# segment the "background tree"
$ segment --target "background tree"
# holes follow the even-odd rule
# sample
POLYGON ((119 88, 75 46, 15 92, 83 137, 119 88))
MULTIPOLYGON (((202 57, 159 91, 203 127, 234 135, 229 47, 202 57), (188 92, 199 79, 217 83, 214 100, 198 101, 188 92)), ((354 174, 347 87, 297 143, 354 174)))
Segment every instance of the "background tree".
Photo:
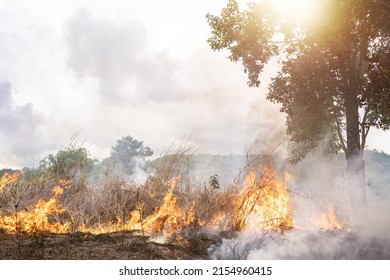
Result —
POLYGON ((227 49, 230 53, 229 59, 233 61, 241 61, 248 76, 248 85, 257 87, 260 83, 260 75, 271 58, 280 57, 282 67, 269 86, 268 100, 281 104, 281 111, 286 113, 287 132, 291 141, 297 144, 291 152, 291 162, 297 162, 313 148, 319 146, 330 152, 344 151, 347 164, 348 185, 351 191, 351 205, 355 212, 354 219, 355 224, 367 215, 367 209, 363 153, 368 132, 372 126, 383 129, 388 129, 390 124, 390 23, 390 2, 385 0, 327 0, 309 1, 313 6, 311 21, 304 17, 281 16, 276 13, 271 0, 248 4, 247 10, 241 12, 236 0, 230 0, 219 16, 207 15, 208 22, 212 30, 212 36, 208 41, 213 50, 227 49))
POLYGON ((59 151, 55 154, 50 154, 40 162, 40 169, 45 170, 48 176, 57 178, 62 179, 72 179, 76 175, 84 174, 90 172, 94 164, 97 160, 91 158, 88 151, 82 147, 77 147, 71 146, 59 151))
POLYGON ((143 141, 139 141, 130 136, 126 136, 118 140, 116 144, 111 148, 111 158, 115 163, 120 165, 120 167, 124 168, 132 172, 134 168, 136 163, 135 159, 144 159, 153 155, 153 151, 148 147, 143 145, 143 141))
POLYGON ((19 170, 8 168, 2 168, 4 169, 0 169, 0 178, 6 173, 10 175, 11 175, 19 171, 19 170))

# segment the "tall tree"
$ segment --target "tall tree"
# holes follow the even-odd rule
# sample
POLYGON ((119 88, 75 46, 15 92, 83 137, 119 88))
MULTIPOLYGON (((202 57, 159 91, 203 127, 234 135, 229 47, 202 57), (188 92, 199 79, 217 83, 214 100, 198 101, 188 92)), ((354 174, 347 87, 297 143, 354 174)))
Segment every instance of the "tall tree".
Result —
POLYGON ((207 15, 208 22, 212 30, 212 35, 208 41, 215 52, 226 48, 230 53, 229 59, 236 62, 241 61, 248 76, 248 86, 259 86, 262 71, 271 58, 278 57, 281 61, 281 69, 269 84, 268 100, 281 104, 281 111, 286 113, 287 132, 291 141, 296 143, 295 148, 291 151, 292 161, 296 162, 303 158, 312 148, 320 146, 331 152, 344 151, 347 164, 348 185, 351 192, 351 206, 354 211, 353 222, 359 227, 359 221, 367 217, 367 207, 363 153, 370 126, 388 130, 390 122, 390 0, 325 0, 309 1, 313 9, 307 14, 299 17, 282 16, 274 10, 271 0, 248 4, 247 9, 241 12, 237 1, 229 0, 226 8, 222 9, 221 16, 207 15), (308 21, 310 15, 313 19, 308 21))
POLYGON ((132 172, 136 164, 135 159, 144 159, 153 155, 153 151, 148 147, 143 145, 143 141, 140 141, 130 136, 125 136, 118 140, 115 145, 111 149, 111 157, 115 162, 120 164, 122 167, 127 169, 132 172))

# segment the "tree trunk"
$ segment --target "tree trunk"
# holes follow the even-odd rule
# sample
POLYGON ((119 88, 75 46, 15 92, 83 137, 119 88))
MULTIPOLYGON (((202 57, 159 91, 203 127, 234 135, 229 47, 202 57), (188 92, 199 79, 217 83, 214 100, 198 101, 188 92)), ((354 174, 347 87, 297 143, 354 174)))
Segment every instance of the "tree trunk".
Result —
POLYGON ((368 217, 365 176, 365 166, 363 156, 363 150, 360 146, 359 115, 358 108, 358 102, 356 94, 356 88, 351 87, 345 95, 346 120, 347 142, 346 159, 347 163, 347 167, 346 171, 347 175, 347 182, 350 193, 352 226, 355 228, 362 228, 367 221, 368 217))
POLYGON ((362 152, 358 151, 359 154, 351 156, 347 158, 347 182, 350 193, 351 206, 351 210, 352 226, 355 228, 362 228, 367 222, 368 217, 367 200, 366 195, 365 172, 365 166, 362 152))

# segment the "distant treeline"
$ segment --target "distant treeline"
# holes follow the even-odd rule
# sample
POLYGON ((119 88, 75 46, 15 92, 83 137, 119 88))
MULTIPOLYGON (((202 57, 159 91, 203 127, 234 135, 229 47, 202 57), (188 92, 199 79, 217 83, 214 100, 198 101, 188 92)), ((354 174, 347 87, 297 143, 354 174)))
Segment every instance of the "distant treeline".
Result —
MULTIPOLYGON (((163 165, 171 165, 172 170, 181 175, 183 185, 205 184, 208 185, 210 178, 216 178, 222 189, 230 186, 234 180, 239 179, 241 171, 243 177, 248 168, 269 165, 273 170, 282 172, 286 170, 290 172, 299 182, 300 171, 299 166, 287 165, 286 169, 281 169, 286 161, 281 155, 222 155, 200 154, 187 154, 179 153, 167 155, 151 160, 145 160, 141 169, 147 174, 153 174, 157 167, 163 165)), ((125 149, 119 153, 127 156, 115 161, 113 156, 100 162, 93 160, 89 157, 89 153, 85 148, 67 149, 64 151, 60 151, 55 155, 50 155, 42 161, 40 168, 40 173, 57 174, 59 177, 71 179, 77 172, 80 176, 80 172, 88 177, 92 174, 96 177, 101 173, 120 173, 124 172, 130 175, 134 172, 134 161, 130 160, 140 155, 133 152, 143 146, 141 142, 137 142, 137 149, 125 149), (47 158, 52 160, 48 162, 47 158), (132 154, 128 155, 131 150, 132 154)), ((366 179, 367 187, 379 194, 385 194, 390 193, 390 155, 381 151, 373 150, 365 150, 366 179)), ((340 154, 329 158, 334 169, 334 174, 343 173, 345 164, 344 155, 340 154)), ((0 178, 4 173, 13 174, 19 170, 8 168, 4 168, 0 170, 0 178)), ((26 175, 34 171, 28 168, 24 168, 22 172, 26 175)), ((134 144, 134 139, 130 139, 129 143, 134 144)), ((127 142, 125 146, 130 146, 127 142)), ((145 158, 143 153, 141 157, 145 158)), ((313 160, 313 166, 316 164, 313 160)))
POLYGON ((9 173, 7 174, 11 175, 19 171, 19 170, 16 169, 4 168, 0 170, 0 179, 5 173, 9 173))

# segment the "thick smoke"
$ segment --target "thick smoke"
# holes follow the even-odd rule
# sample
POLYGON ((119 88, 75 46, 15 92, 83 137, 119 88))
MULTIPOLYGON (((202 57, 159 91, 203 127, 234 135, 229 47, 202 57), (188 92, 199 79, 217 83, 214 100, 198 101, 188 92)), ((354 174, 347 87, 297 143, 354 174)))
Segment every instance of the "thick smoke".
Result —
POLYGON ((230 239, 223 239, 221 245, 210 248, 211 258, 216 259, 253 259, 279 260, 286 259, 305 259, 309 260, 316 259, 325 259, 329 260, 342 259, 389 259, 389 251, 390 247, 388 239, 371 235, 364 235, 347 232, 331 232, 311 231, 293 230, 283 235, 272 233, 265 234, 250 232, 244 232, 239 234, 236 238, 230 239))
MULTIPOLYGON (((387 234, 390 228, 389 209, 389 182, 378 181, 388 186, 367 186, 367 192, 369 219, 360 222, 365 226, 361 229, 355 229, 351 224, 351 208, 348 189, 345 178, 345 162, 344 155, 330 156, 326 157, 321 153, 313 152, 297 165, 288 168, 292 176, 290 183, 290 190, 295 228, 282 234, 271 232, 266 233, 259 231, 247 230, 237 233, 236 237, 223 239, 220 245, 209 248, 211 258, 218 259, 390 259, 390 240, 387 234), (321 215, 325 213, 330 205, 333 209, 338 221, 343 227, 342 229, 330 228, 325 231, 321 226, 321 215)), ((375 171, 371 168, 379 163, 370 159, 366 159, 367 182, 383 177, 381 169, 375 171)))

